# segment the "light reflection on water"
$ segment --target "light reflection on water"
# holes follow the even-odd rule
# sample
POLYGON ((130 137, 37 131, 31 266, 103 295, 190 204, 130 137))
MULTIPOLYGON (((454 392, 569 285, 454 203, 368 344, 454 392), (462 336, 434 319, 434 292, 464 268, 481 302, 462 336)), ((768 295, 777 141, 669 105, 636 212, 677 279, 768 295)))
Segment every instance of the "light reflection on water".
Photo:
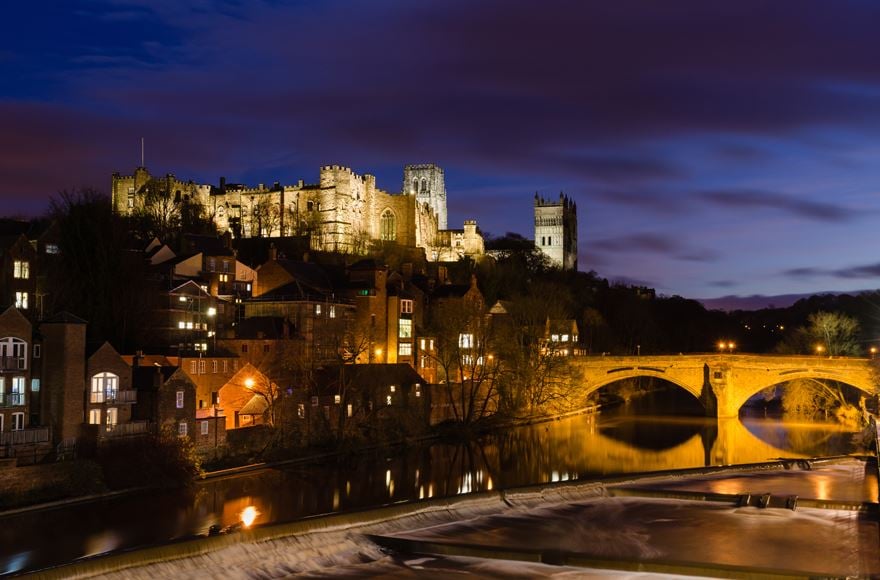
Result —
MULTIPOLYGON (((437 443, 342 458, 317 464, 271 469, 202 482, 193 492, 174 491, 118 498, 110 501, 6 518, 0 526, 0 570, 34 569, 88 555, 207 533, 211 526, 258 525, 292 520, 304 516, 523 485, 590 478, 605 475, 765 461, 773 458, 839 454, 851 451, 851 433, 835 425, 790 425, 774 419, 635 418, 624 416, 580 416, 519 428, 468 443, 437 443), (44 525, 48 514, 54 523, 50 529, 44 525)), ((817 498, 829 493, 816 483, 817 498)))

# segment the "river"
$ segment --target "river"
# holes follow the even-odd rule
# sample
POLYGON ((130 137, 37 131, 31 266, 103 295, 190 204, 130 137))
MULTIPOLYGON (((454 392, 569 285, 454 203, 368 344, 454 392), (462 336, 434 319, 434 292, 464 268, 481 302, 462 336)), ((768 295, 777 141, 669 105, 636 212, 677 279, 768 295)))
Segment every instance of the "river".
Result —
POLYGON ((628 414, 625 409, 616 413, 576 416, 557 421, 514 428, 468 444, 428 443, 419 446, 269 469, 202 481, 191 491, 145 492, 106 500, 0 517, 0 573, 22 572, 70 562, 80 558, 204 534, 214 525, 225 527, 244 521, 248 526, 281 522, 311 516, 491 489, 638 472, 757 462, 781 457, 798 458, 855 452, 852 433, 841 425, 816 423, 793 423, 771 418, 709 419, 681 416, 653 417, 628 414))

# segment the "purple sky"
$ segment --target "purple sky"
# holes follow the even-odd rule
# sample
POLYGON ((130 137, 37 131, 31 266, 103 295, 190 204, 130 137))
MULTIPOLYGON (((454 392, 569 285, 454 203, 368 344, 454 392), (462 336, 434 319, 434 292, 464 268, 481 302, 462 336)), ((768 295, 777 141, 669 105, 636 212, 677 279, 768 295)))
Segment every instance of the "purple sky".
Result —
POLYGON ((593 269, 609 279, 647 283, 663 293, 697 297, 855 290, 880 287, 876 220, 880 211, 880 33, 880 4, 875 2, 743 1, 451 1, 290 2, 234 0, 90 0, 16 3, 4 7, 4 33, 0 42, 0 201, 4 214, 39 214, 54 191, 83 185, 108 190, 111 171, 130 173, 139 162, 139 137, 146 138, 148 169, 214 184, 222 174, 235 183, 316 181, 319 165, 337 163, 377 175, 380 187, 398 192, 405 163, 436 162, 446 170, 451 228, 474 216, 485 232, 532 234, 532 199, 536 190, 549 197, 564 189, 579 203, 580 269, 593 269))

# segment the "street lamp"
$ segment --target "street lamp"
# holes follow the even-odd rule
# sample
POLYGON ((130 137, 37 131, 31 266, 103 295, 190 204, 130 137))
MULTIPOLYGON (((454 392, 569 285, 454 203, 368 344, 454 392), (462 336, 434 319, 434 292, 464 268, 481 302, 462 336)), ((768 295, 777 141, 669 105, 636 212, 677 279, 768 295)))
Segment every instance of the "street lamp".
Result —
POLYGON ((871 359, 873 359, 878 350, 876 346, 872 346, 869 350, 870 351, 871 359))
POLYGON ((825 350, 825 349, 824 345, 818 344, 815 348, 817 355, 822 355, 822 354, 825 350))

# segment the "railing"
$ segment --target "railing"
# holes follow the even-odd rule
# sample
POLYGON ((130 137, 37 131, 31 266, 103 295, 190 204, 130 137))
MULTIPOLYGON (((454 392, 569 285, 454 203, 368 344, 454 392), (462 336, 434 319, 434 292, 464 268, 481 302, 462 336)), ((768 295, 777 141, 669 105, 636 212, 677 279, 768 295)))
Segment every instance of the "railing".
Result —
POLYGON ((0 432, 0 445, 19 445, 41 443, 47 443, 50 439, 49 427, 39 427, 20 430, 4 432, 0 432))
POLYGON ((26 358, 22 357, 8 356, 0 357, 0 370, 6 371, 11 370, 26 370, 27 366, 26 362, 26 358))
POLYGON ((134 422, 117 424, 108 426, 100 431, 101 437, 122 437, 140 435, 149 433, 151 429, 151 424, 147 421, 136 421, 134 422))
POLYGON ((89 402, 94 404, 105 403, 137 403, 137 391, 133 390, 123 390, 121 391, 91 392, 90 395, 89 402))
POLYGON ((24 393, 0 393, 0 407, 6 407, 25 406, 26 402, 24 393))

